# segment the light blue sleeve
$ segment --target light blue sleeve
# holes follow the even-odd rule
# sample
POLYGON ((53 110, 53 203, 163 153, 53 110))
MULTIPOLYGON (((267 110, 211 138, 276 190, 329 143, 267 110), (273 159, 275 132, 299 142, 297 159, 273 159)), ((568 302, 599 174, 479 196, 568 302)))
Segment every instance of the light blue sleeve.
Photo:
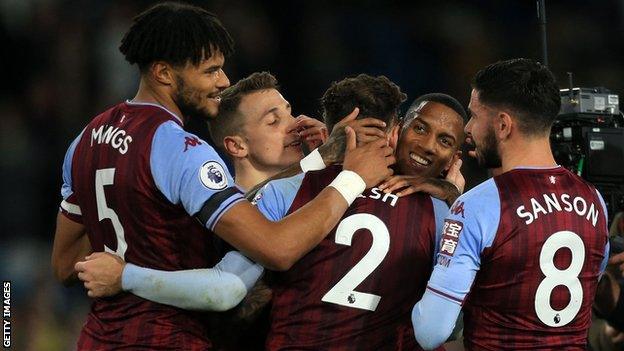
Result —
POLYGON ((72 182, 72 168, 73 156, 77 145, 81 138, 84 130, 72 141, 65 155, 63 164, 62 169, 62 175, 63 183, 61 189, 61 195, 64 200, 68 199, 73 193, 72 182))
POLYGON ((231 251, 213 268, 176 271, 162 271, 141 267, 128 263, 122 273, 122 289, 141 297, 156 302, 190 310, 213 311, 226 311, 236 306, 240 302, 261 276, 264 269, 236 251, 231 251))
MULTIPOLYGON (((601 275, 607 267, 609 256, 610 244, 608 238, 605 247, 605 251, 603 261, 601 262, 600 273, 601 275)), ((608 212, 605 201, 599 191, 596 188, 596 192, 599 198, 601 205, 602 210, 604 214, 605 220, 605 225, 608 225, 608 212)), ((605 233, 609 233, 608 227, 603 229, 607 232, 605 233)))
POLYGON ((416 340, 423 349, 427 350, 434 349, 445 342, 449 337, 455 327, 456 321, 461 309, 461 306, 427 290, 424 294, 420 302, 415 305, 412 311, 412 320, 414 328, 416 340))
POLYGON ((206 227, 212 230, 222 215, 237 202, 244 201, 244 197, 235 185, 232 177, 227 170, 223 161, 216 152, 208 143, 185 131, 173 121, 168 121, 159 126, 153 138, 150 158, 151 172, 156 185, 166 198, 173 204, 181 204, 189 215, 196 216, 204 223, 206 227))
MULTIPOLYGON (((444 223, 445 216, 447 215, 449 208, 447 204, 443 201, 437 198, 431 197, 433 206, 436 228, 435 245, 434 252, 437 254, 439 250, 442 236, 442 232, 444 223)), ((434 254, 433 260, 435 265, 436 255, 434 254)))
POLYGON ((469 291, 481 263, 481 254, 484 249, 492 245, 500 220, 500 198, 494 180, 490 179, 458 198, 449 211, 444 223, 439 251, 437 255, 437 261, 427 287, 431 291, 455 302, 461 304, 469 291))
POLYGON ((267 218, 272 221, 279 221, 286 216, 294 200, 303 180, 305 174, 302 173, 295 176, 287 178, 275 180, 268 183, 260 190, 254 199, 254 202, 261 213, 267 218))
POLYGON ((480 268, 482 251, 493 243, 500 219, 500 199, 494 180, 490 179, 458 198, 449 211, 444 222, 440 246, 435 266, 422 299, 416 304, 412 312, 412 321, 416 337, 423 347, 433 348, 443 343, 451 333, 461 309, 464 298, 469 292, 477 272, 480 268))

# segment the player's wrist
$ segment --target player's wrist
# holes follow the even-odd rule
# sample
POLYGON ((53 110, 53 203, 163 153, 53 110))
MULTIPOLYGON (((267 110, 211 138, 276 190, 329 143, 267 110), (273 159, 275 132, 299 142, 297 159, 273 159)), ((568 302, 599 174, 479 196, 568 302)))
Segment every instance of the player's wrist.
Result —
POLYGON ((125 263, 122 268, 120 280, 121 291, 132 291, 136 286, 137 281, 140 279, 139 274, 139 267, 130 263, 125 263))
POLYGON ((326 165, 320 153, 318 148, 316 148, 306 156, 300 161, 300 166, 303 172, 313 171, 325 169, 326 165))
POLYGON ((329 185, 338 191, 347 202, 349 206, 353 203, 358 196, 363 193, 366 188, 366 184, 362 178, 355 172, 347 170, 343 170, 336 177, 329 185))

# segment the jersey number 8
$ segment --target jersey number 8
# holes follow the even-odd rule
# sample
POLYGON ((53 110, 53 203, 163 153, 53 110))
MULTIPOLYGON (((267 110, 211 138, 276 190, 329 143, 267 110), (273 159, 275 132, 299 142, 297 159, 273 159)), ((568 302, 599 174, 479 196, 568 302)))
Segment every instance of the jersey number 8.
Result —
POLYGON ((550 236, 545 242, 542 248, 539 259, 540 268, 545 277, 538 286, 535 297, 535 310, 538 318, 545 324, 551 327, 561 327, 566 325, 574 319, 580 310, 583 298, 583 290, 578 276, 581 272, 585 258, 585 249, 583 241, 576 233, 569 231, 559 231, 550 236), (560 310, 553 309, 550 303, 550 297, 555 287, 560 285, 564 286, 569 290, 570 300, 567 306, 560 310), (554 257, 556 252, 560 249, 565 247, 571 251, 571 263, 566 269, 560 270, 554 266, 554 257))

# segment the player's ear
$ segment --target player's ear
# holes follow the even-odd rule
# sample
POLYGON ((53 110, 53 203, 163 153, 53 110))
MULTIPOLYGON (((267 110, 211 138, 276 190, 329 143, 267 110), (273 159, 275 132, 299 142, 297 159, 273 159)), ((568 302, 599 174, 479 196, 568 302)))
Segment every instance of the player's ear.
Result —
POLYGON ((509 114, 505 111, 501 111, 497 116, 496 127, 496 133, 499 140, 503 140, 508 139, 510 135, 513 127, 513 120, 509 114))
POLYGON ((154 61, 150 66, 150 73, 152 78, 157 82, 163 85, 170 86, 175 85, 175 73, 172 66, 166 62, 160 61, 154 61))
POLYGON ((388 134, 388 142, 390 147, 394 149, 395 149, 398 144, 399 134, 401 128, 400 124, 396 123, 392 128, 388 134))
POLYGON ((248 147, 244 140, 239 136, 226 136, 223 140, 223 144, 228 154, 235 158, 245 158, 248 154, 248 147))

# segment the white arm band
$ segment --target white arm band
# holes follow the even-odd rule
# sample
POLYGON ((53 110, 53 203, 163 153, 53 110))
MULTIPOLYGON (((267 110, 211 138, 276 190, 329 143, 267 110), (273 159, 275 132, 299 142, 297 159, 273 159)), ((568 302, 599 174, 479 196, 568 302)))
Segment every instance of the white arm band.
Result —
POLYGON ((325 169, 326 166, 321 155, 317 147, 300 161, 300 166, 303 172, 313 171, 325 169))
POLYGON ((333 187, 340 193, 350 206, 357 197, 366 189, 366 185, 363 179, 356 173, 352 171, 347 170, 343 170, 336 177, 329 185, 329 186, 333 187))

